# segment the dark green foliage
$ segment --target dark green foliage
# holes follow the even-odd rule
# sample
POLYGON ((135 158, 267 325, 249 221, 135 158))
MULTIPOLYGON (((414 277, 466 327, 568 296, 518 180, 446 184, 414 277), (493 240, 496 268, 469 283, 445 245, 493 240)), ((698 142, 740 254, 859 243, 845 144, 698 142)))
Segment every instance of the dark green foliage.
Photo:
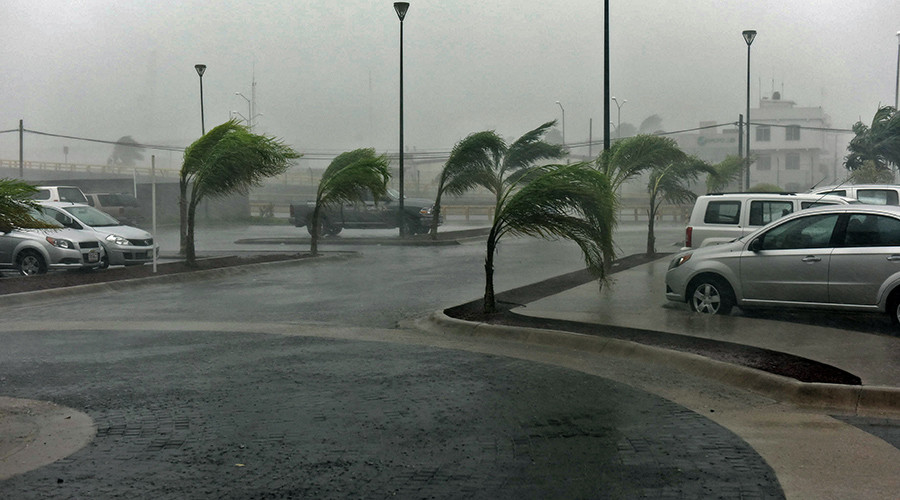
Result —
POLYGON ((848 170, 855 171, 864 167, 867 163, 871 161, 869 168, 879 171, 890 172, 890 164, 900 165, 900 114, 892 107, 886 106, 878 109, 873 118, 871 126, 867 126, 861 122, 857 122, 852 128, 855 135, 848 146, 848 154, 845 159, 845 165, 848 170))
POLYGON ((319 221, 322 208, 331 205, 362 202, 366 192, 370 192, 376 201, 386 194, 387 184, 390 178, 389 161, 385 155, 376 156, 374 148, 363 148, 343 153, 333 160, 323 174, 317 190, 316 203, 312 216, 311 226, 311 253, 316 256, 320 225, 319 221))
POLYGON ((8 179, 0 179, 0 232, 5 233, 17 228, 44 228, 53 227, 32 216, 32 211, 38 209, 38 204, 30 198, 38 191, 34 187, 23 181, 8 179))

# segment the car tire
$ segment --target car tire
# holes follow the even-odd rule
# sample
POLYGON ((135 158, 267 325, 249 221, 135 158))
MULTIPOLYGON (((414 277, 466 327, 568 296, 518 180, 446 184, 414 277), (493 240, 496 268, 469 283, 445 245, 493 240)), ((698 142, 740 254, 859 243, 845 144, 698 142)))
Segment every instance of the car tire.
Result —
POLYGON ((895 289, 891 294, 888 299, 886 312, 888 313, 892 322, 895 326, 900 326, 900 289, 895 289))
MULTIPOLYGON (((322 217, 319 221, 319 228, 318 235, 320 238, 322 237, 334 235, 340 232, 340 226, 332 226, 326 218, 322 217), (337 229, 335 233, 335 228, 337 229)), ((308 233, 312 236, 312 231, 313 227, 311 221, 306 224, 308 233)))
POLYGON ((16 268, 22 276, 28 276, 47 273, 47 265, 42 255, 34 250, 24 250, 18 255, 16 263, 16 268))
POLYGON ((100 269, 108 269, 110 264, 109 263, 109 259, 107 254, 104 254, 101 258, 100 263, 98 267, 100 269))
POLYGON ((716 315, 726 315, 730 313, 735 303, 733 292, 731 288, 725 280, 716 276, 709 275, 707 276, 702 276, 692 281, 688 294, 688 301, 692 310, 701 314, 716 315))

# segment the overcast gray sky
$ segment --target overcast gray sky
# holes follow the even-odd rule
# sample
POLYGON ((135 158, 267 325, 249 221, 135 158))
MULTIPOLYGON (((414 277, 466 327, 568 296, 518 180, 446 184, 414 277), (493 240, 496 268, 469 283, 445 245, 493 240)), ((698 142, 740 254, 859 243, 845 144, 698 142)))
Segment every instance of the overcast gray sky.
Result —
MULTIPOLYGON (((112 140, 128 134, 143 143, 185 146, 200 136, 199 80, 193 66, 200 62, 209 66, 203 78, 206 130, 227 120, 232 109, 247 115, 247 103, 234 92, 249 94, 255 68, 259 131, 280 137, 300 151, 342 151, 364 146, 395 152, 398 140, 399 22, 390 1, 224 0, 4 0, 0 16, 2 74, 0 93, 0 130, 16 128, 20 118, 30 130, 112 140)), ((695 127, 702 120, 733 122, 745 107, 746 47, 740 31, 754 28, 759 34, 752 47, 752 102, 776 89, 801 106, 824 106, 835 127, 846 128, 861 117, 868 122, 879 104, 893 104, 900 14, 897 0, 610 0, 611 93, 628 101, 622 108, 622 121, 637 124, 650 114, 660 114, 665 130, 695 127)), ((543 122, 560 118, 559 100, 566 109, 566 138, 570 142, 587 140, 589 120, 593 118, 595 140, 603 134, 603 2, 599 0, 413 0, 404 24, 405 144, 420 150, 448 150, 469 132, 493 128, 506 137, 517 136, 543 122)), ((0 158, 17 159, 17 138, 7 133, 0 137, 0 158)), ((87 161, 89 146, 69 141, 73 161, 87 161)))

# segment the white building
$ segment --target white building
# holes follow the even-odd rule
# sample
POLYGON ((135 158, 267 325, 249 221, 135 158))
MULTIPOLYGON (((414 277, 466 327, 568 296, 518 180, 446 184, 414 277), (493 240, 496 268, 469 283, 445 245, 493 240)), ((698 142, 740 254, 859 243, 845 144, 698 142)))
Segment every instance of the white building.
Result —
MULTIPOLYGON (((847 176, 843 164, 843 157, 852 134, 831 129, 830 119, 821 107, 798 107, 794 101, 782 100, 779 92, 774 92, 771 98, 761 98, 759 107, 750 109, 751 133, 750 151, 755 160, 750 169, 750 185, 771 184, 781 187, 784 191, 804 191, 815 185, 823 185, 841 182, 847 176)), ((713 128, 701 130, 699 134, 685 134, 676 138, 682 149, 712 163, 720 162, 728 155, 737 155, 739 142, 737 127, 721 130, 713 128)), ((701 128, 710 124, 701 122, 701 128)))

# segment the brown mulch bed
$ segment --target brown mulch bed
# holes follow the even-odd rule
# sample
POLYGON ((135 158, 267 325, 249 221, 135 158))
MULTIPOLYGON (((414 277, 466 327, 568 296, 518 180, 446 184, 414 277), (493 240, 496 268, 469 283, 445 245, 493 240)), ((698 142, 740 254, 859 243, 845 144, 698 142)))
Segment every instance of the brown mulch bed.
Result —
MULTIPOLYGON (((470 321, 573 332, 623 340, 684 352, 696 354, 720 361, 749 367, 806 382, 854 385, 862 385, 859 377, 833 366, 785 353, 735 343, 675 334, 638 329, 527 316, 515 313, 512 309, 534 301, 590 282, 594 279, 586 270, 582 270, 496 294, 498 312, 486 315, 482 310, 482 301, 478 300, 444 310, 448 316, 470 321)), ((663 255, 648 256, 636 254, 617 261, 612 269, 614 273, 656 260, 663 255)))
POLYGON ((198 258, 195 266, 188 266, 184 261, 162 263, 157 265, 157 273, 153 272, 152 265, 146 264, 141 266, 113 267, 103 270, 81 271, 80 270, 51 272, 42 275, 25 277, 12 275, 13 271, 7 271, 5 276, 0 279, 0 295, 25 292, 60 288, 72 286, 134 279, 223 268, 256 263, 282 261, 309 258, 309 253, 269 253, 243 256, 230 255, 198 258))

